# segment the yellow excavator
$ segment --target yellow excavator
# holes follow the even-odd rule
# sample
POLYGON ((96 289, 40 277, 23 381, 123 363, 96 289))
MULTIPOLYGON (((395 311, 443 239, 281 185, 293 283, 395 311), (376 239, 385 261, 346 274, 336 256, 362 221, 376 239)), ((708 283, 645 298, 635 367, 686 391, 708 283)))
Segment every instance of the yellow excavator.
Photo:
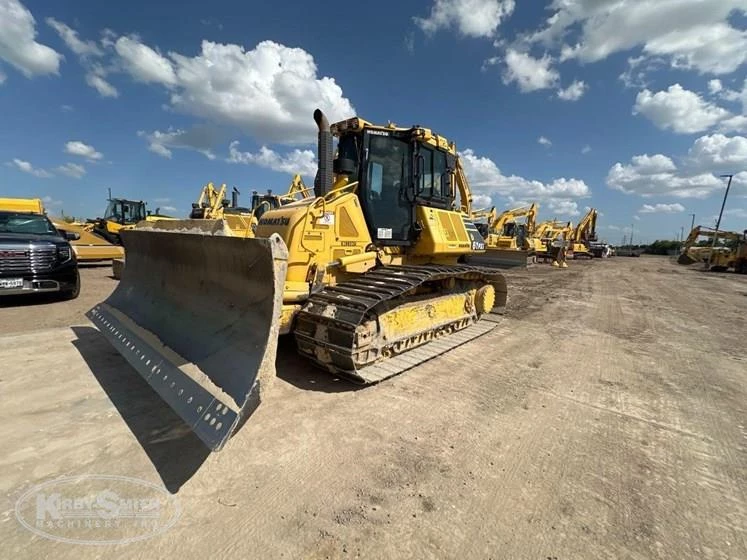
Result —
POLYGON ((682 247, 682 251, 678 258, 678 264, 689 265, 699 262, 707 266, 710 265, 710 270, 717 272, 723 272, 732 267, 736 269, 737 265, 740 264, 744 235, 737 232, 718 230, 704 226, 698 225, 691 230, 682 247), (722 240, 727 245, 719 245, 712 249, 711 244, 700 246, 696 245, 699 239, 703 238, 711 240, 717 235, 717 240, 722 240))
MULTIPOLYGON (((252 195, 252 202, 249 208, 239 206, 238 199, 240 192, 237 188, 233 187, 230 202, 226 196, 227 187, 224 183, 218 189, 211 181, 203 187, 197 200, 192 206, 190 220, 206 220, 201 222, 193 222, 193 226, 204 230, 209 233, 213 231, 218 219, 225 234, 237 237, 253 237, 259 218, 266 211, 310 196, 312 189, 306 187, 300 175, 295 174, 286 194, 276 195, 269 189, 266 194, 260 194, 255 190, 252 195)), ((126 263, 123 257, 112 260, 112 274, 115 279, 120 280, 126 263)), ((167 222, 159 222, 160 229, 182 229, 183 221, 171 219, 167 222)))
POLYGON ((574 259, 578 259, 583 258, 592 259, 594 256, 591 250, 591 243, 597 241, 596 226, 598 211, 591 207, 588 212, 571 232, 570 235, 569 255, 574 259))
POLYGON ((473 219, 485 218, 486 222, 474 222, 486 241, 486 253, 470 257, 470 262, 492 266, 505 267, 526 266, 535 262, 535 246, 531 239, 534 232, 538 207, 536 203, 530 205, 505 211, 498 215, 494 206, 490 211, 480 210, 473 213, 473 219))
POLYGON ((254 238, 232 237, 223 220, 212 220, 214 231, 194 225, 209 220, 182 220, 180 230, 161 230, 157 221, 121 233, 129 260, 121 281, 111 296, 86 314, 114 346, 211 449, 217 452, 260 402, 260 396, 274 378, 277 336, 291 333, 301 354, 319 367, 362 384, 372 384, 398 374, 492 330, 507 299, 506 278, 498 271, 464 263, 465 256, 485 250, 485 240, 470 220, 472 197, 452 142, 424 127, 378 126, 356 117, 330 125, 320 109, 313 114, 318 128, 318 168, 312 197, 265 211, 259 219, 254 238), (338 139, 336 155, 332 146, 333 136, 338 139))
POLYGON ((536 247, 535 252, 537 260, 545 261, 550 260, 553 266, 563 268, 567 268, 566 257, 566 252, 570 242, 569 240, 573 230, 572 223, 555 220, 548 220, 537 225, 533 239, 536 247))
POLYGON ((310 196, 312 189, 305 186, 301 176, 297 174, 293 178, 286 194, 276 195, 269 190, 264 194, 259 194, 256 190, 252 194, 251 207, 240 207, 238 203, 239 190, 233 187, 230 202, 226 196, 227 187, 224 183, 220 188, 216 188, 213 183, 209 183, 203 187, 197 202, 193 203, 189 219, 223 220, 225 228, 230 231, 232 236, 243 237, 253 237, 259 219, 265 212, 310 196))

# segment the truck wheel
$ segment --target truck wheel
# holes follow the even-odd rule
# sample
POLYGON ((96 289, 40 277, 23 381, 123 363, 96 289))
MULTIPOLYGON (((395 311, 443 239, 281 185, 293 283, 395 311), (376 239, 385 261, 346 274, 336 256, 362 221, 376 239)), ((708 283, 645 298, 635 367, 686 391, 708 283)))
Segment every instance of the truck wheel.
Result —
POLYGON ((79 271, 76 270, 76 275, 75 280, 74 287, 66 290, 62 292, 62 300, 71 300, 75 299, 79 296, 80 290, 80 276, 79 271))

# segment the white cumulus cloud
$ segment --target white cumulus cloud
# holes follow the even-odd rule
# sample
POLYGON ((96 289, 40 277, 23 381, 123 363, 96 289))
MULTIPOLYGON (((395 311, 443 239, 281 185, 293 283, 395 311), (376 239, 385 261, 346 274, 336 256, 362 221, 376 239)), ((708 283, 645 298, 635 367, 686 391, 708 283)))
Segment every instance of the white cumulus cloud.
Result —
POLYGON ((315 176, 317 169, 317 164, 315 154, 312 150, 303 150, 295 149, 285 154, 281 154, 263 145, 257 153, 239 151, 239 141, 232 141, 229 148, 230 155, 227 161, 231 163, 252 164, 280 172, 291 174, 300 174, 307 177, 315 176))
POLYGON ((79 156, 91 160, 99 160, 103 158, 103 154, 95 150, 93 146, 87 144, 81 141, 70 141, 65 144, 65 152, 69 154, 79 156))
POLYGON ((557 93, 558 98, 565 101, 577 101, 582 97, 588 88, 587 84, 583 81, 578 80, 574 80, 567 88, 559 89, 557 93))
POLYGON ((714 192, 724 188, 724 179, 717 175, 729 172, 734 174, 733 186, 738 189, 747 187, 747 138, 740 136, 727 137, 721 134, 699 136, 685 155, 678 157, 679 164, 671 157, 662 154, 634 156, 628 164, 618 162, 611 167, 607 176, 607 183, 611 188, 630 194, 637 194, 644 197, 659 196, 671 196, 679 198, 705 198, 714 192))
POLYGON ((18 0, 0 0, 0 58, 18 70, 27 77, 49 74, 59 74, 59 65, 64 56, 51 48, 36 41, 36 21, 30 11, 18 0))
POLYGON ((85 41, 80 39, 77 31, 52 17, 46 19, 47 24, 55 30, 69 49, 79 56, 102 56, 104 51, 93 41, 85 41))
POLYGON ((559 73, 552 68, 553 58, 546 54, 539 58, 534 58, 530 54, 509 48, 506 52, 505 59, 506 68, 503 74, 503 81, 506 85, 516 82, 521 92, 529 92, 554 87, 559 79, 559 73))
POLYGON ((102 97, 109 97, 116 98, 119 94, 117 89, 105 79, 105 74, 91 70, 86 75, 85 79, 87 84, 97 90, 102 97))
POLYGON ((548 147, 552 145, 552 143, 548 138, 544 136, 540 136, 537 141, 540 145, 546 146, 548 147))
POLYGON ((489 206, 493 196, 499 196, 516 199, 537 201, 548 204, 555 212, 576 215, 579 211, 575 200, 591 196, 591 190, 583 180, 559 178, 547 183, 514 175, 505 176, 494 161, 487 157, 478 155, 471 149, 466 149, 459 154, 473 193, 475 206, 489 206))
POLYGON ((136 80, 145 83, 156 83, 172 87, 176 82, 176 75, 171 61, 152 48, 144 44, 136 37, 121 36, 116 40, 114 47, 128 73, 136 80))
POLYGON ((57 171, 63 174, 73 178, 80 179, 86 172, 84 166, 78 164, 72 163, 67 163, 56 168, 57 171))
POLYGON ((694 70, 701 73, 726 74, 733 72, 747 60, 747 32, 733 26, 728 19, 734 13, 745 13, 747 9, 743 0, 553 0, 550 6, 552 13, 543 28, 528 37, 529 41, 548 45, 561 45, 561 60, 574 58, 586 63, 602 60, 613 54, 640 48, 646 58, 663 58, 674 68, 694 70))
POLYGON ((172 158, 172 149, 185 149, 197 151, 209 159, 215 159, 216 157, 212 150, 217 140, 215 132, 211 127, 204 126, 200 126, 187 130, 170 128, 166 131, 155 131, 151 132, 139 131, 138 136, 145 138, 149 144, 148 149, 154 153, 166 158, 172 158))
POLYGON ((30 162, 16 158, 11 161, 13 162, 8 162, 8 165, 14 166, 21 171, 30 174, 39 178, 48 178, 53 177, 53 174, 43 169, 35 168, 30 162))
POLYGON ((653 205, 645 204, 638 210, 638 213, 679 213, 684 212, 685 208, 682 204, 676 203, 669 204, 663 203, 658 203, 653 205))
POLYGON ((493 37, 502 21, 511 15, 515 8, 515 0, 434 0, 429 16, 425 18, 415 17, 414 21, 425 33, 432 34, 441 29, 456 28, 461 35, 472 37, 493 37))
POLYGON ((641 114, 649 119, 658 127, 662 129, 670 129, 678 133, 695 133, 707 130, 731 116, 728 111, 712 103, 705 100, 696 93, 685 89, 679 84, 673 84, 665 91, 660 91, 653 93, 646 88, 637 95, 632 114, 641 114))

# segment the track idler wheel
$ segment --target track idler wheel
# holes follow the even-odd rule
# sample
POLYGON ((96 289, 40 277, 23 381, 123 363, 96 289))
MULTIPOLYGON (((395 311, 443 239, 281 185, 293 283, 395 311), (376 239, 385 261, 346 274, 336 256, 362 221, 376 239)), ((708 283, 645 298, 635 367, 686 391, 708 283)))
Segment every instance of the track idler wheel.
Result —
POLYGON ((478 289, 475 296, 475 307, 478 314, 479 315, 490 312, 493 308, 495 304, 495 288, 491 285, 485 285, 478 289))

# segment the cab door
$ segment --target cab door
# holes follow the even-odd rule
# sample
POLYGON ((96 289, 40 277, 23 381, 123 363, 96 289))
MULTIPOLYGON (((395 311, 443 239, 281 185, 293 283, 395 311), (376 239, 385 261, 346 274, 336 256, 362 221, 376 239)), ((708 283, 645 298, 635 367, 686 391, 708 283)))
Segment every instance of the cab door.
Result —
POLYGON ((411 145, 407 140, 396 137, 391 132, 375 130, 366 132, 364 140, 365 168, 361 170, 361 196, 364 213, 372 239, 379 245, 395 245, 406 246, 412 243, 413 206, 412 163, 411 145))

